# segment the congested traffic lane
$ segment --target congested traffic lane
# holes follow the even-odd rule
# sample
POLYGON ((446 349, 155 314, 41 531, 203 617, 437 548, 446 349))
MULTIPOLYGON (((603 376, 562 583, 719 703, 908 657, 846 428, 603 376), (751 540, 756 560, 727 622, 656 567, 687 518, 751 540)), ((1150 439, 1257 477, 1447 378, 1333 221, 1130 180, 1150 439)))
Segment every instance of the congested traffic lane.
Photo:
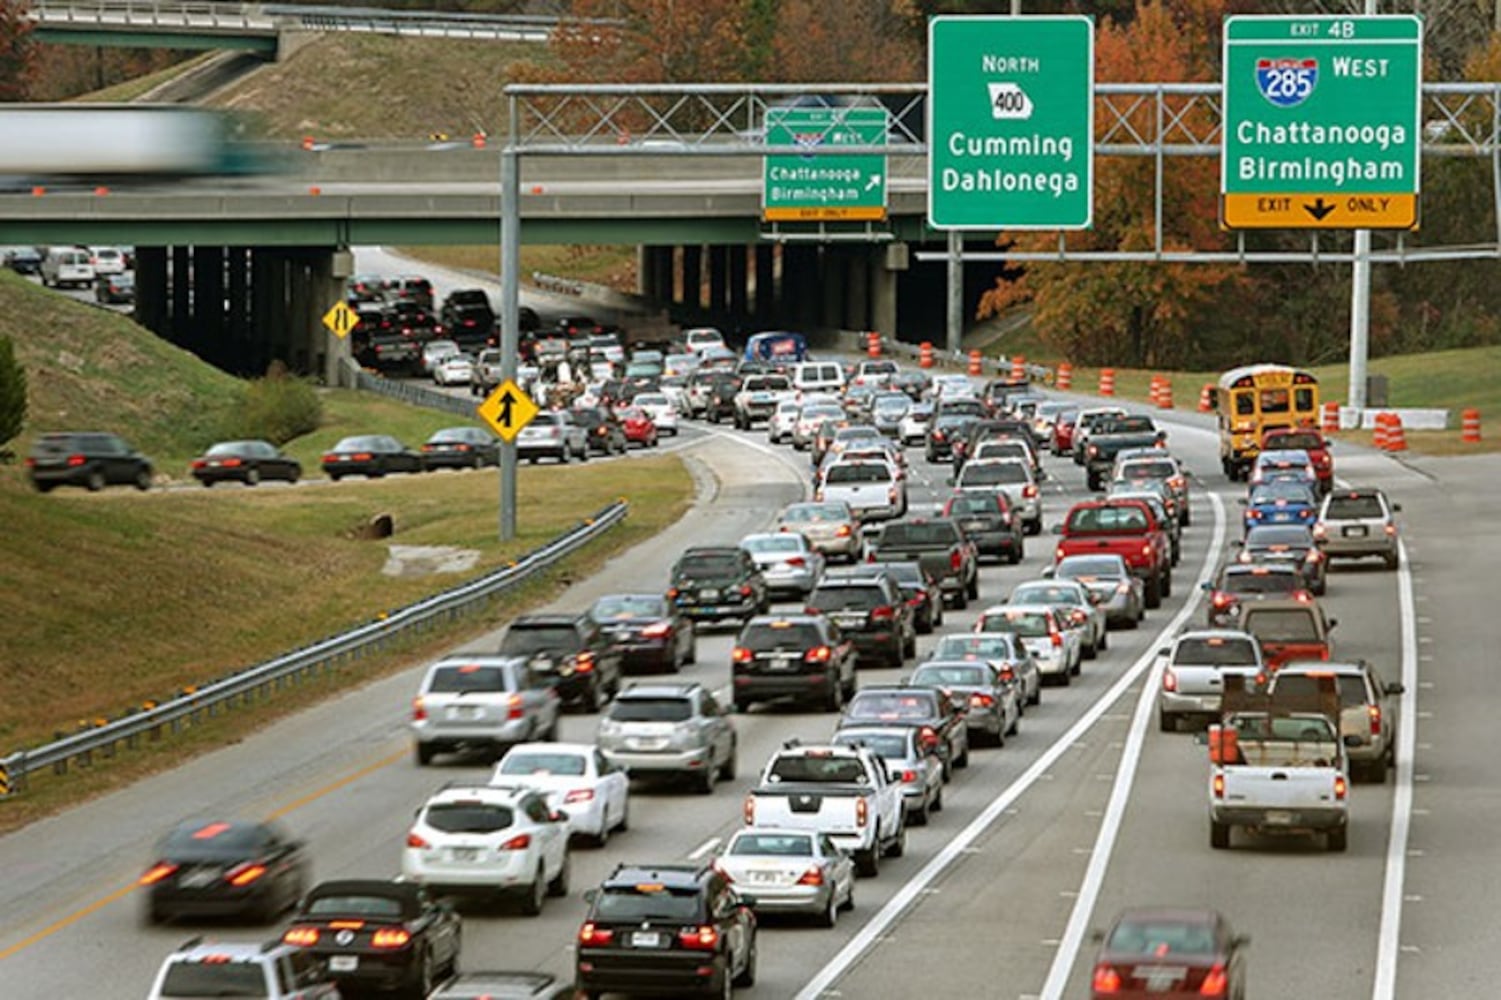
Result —
MULTIPOLYGON (((154 837, 177 817, 232 812, 254 815, 280 814, 311 845, 317 878, 394 873, 410 813, 443 779, 484 780, 489 768, 478 765, 421 770, 412 766, 403 723, 415 679, 408 673, 282 723, 263 736, 6 839, 0 854, 30 874, 5 887, 7 922, 0 934, 0 951, 17 981, 52 995, 79 993, 102 977, 144 984, 160 959, 190 928, 138 928, 128 884, 147 862, 154 837), (58 917, 72 922, 26 945, 58 917), (56 856, 48 843, 64 849, 68 860, 56 856), (85 913, 99 898, 111 901, 85 913)), ((580 892, 623 860, 682 860, 722 837, 739 824, 740 797, 769 753, 786 738, 823 739, 834 727, 831 715, 759 710, 736 718, 741 740, 740 779, 711 797, 639 788, 630 831, 604 850, 576 852, 572 894, 535 920, 474 912, 466 920, 466 964, 519 964, 567 974, 571 969, 571 946, 582 911, 580 892)), ((979 752, 946 793, 947 810, 930 828, 913 830, 907 858, 884 865, 881 878, 857 886, 858 908, 835 932, 771 925, 762 949, 761 996, 785 996, 796 990, 910 875, 1061 732, 1131 655, 1150 645, 1154 614, 1140 633, 1115 633, 1111 652, 1085 665, 1084 674, 1070 689, 1050 689, 1004 750, 979 752)), ((644 553, 639 550, 570 592, 557 606, 581 610, 602 592, 663 587, 672 560, 688 543, 731 543, 767 523, 781 505, 804 494, 807 459, 786 449, 769 450, 757 432, 752 451, 714 430, 714 442, 697 450, 717 482, 715 500, 644 553)), ((1037 574, 1051 550, 1047 537, 1031 539, 1023 566, 983 570, 981 603, 947 616, 946 630, 963 630, 986 603, 1003 599, 1011 584, 1037 574)), ((722 689, 729 678, 730 629, 703 636, 698 665, 685 674, 722 689)), ((913 507, 930 509, 946 490, 946 467, 926 465, 915 459, 913 507)), ((591 739, 597 722, 593 717, 569 717, 562 726, 564 739, 591 739)), ((1070 501, 1057 481, 1048 484, 1050 514, 1057 515, 1070 501)), ((867 670, 861 683, 897 679, 901 672, 867 670)), ((268 930, 229 928, 233 937, 262 937, 268 930)))

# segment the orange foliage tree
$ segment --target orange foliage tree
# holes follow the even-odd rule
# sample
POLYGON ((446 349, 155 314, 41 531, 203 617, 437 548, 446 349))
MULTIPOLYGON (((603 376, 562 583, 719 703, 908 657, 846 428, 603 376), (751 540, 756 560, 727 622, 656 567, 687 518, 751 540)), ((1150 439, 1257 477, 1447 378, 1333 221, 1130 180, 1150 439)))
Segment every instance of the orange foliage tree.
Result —
POLYGON ((0 101, 18 101, 26 99, 34 70, 34 47, 31 35, 32 26, 24 0, 0 0, 0 101))
MULTIPOLYGON (((1022 301, 1032 303, 1035 329, 1055 350, 1077 361, 1167 367, 1200 355, 1199 320, 1224 296, 1245 280, 1240 269, 1229 266, 1142 261, 1098 263, 1029 262, 1022 277, 1014 281, 1001 278, 982 296, 979 312, 983 318, 1022 301)), ((1225 0, 1178 0, 1173 4, 1142 0, 1129 26, 1108 22, 1096 30, 1096 79, 1122 82, 1211 80, 1217 78, 1218 23, 1226 8, 1225 0)), ((1070 249, 1152 251, 1155 239, 1155 161, 1149 157, 1096 157, 1094 228, 1067 237, 1070 249)), ((1165 160, 1163 186, 1163 249, 1169 252, 1223 244, 1218 228, 1218 161, 1207 157, 1170 157, 1165 160)), ((1173 143, 1208 134, 1211 111, 1200 102, 1188 107, 1187 98, 1172 98, 1170 120, 1181 110, 1180 125, 1166 137, 1173 143)), ((1056 233, 1003 233, 998 242, 1005 250, 1046 251, 1057 248, 1056 233)), ((1146 137, 1156 134, 1156 106, 1146 100, 1126 114, 1134 134, 1146 137)), ((1119 127, 1116 115, 1097 104, 1096 137, 1119 127)))

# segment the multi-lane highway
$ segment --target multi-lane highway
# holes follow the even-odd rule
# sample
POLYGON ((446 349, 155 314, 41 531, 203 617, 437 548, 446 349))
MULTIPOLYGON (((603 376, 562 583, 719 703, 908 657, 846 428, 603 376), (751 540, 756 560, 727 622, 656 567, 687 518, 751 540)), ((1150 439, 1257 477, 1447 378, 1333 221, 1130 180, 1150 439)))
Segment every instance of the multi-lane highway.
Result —
MULTIPOLYGON (((1200 477, 1173 596, 1137 630, 1112 633, 1111 646, 1070 688, 1049 688, 1004 749, 979 749, 945 794, 946 811, 910 833, 908 852, 857 886, 857 908, 832 931, 772 920, 763 924, 756 997, 1087 996, 1093 947, 1086 933, 1126 905, 1169 903, 1216 907, 1250 937, 1251 996, 1438 997, 1470 993, 1487 982, 1489 932, 1498 929, 1485 877, 1495 853, 1487 832, 1501 815, 1487 756, 1495 704, 1482 574, 1496 554, 1494 485, 1501 463, 1486 458, 1404 463, 1351 448, 1335 452, 1341 480, 1379 486, 1404 505, 1407 559, 1401 572, 1335 564, 1325 604, 1336 619, 1337 656, 1369 658, 1390 679, 1408 680, 1402 765, 1388 784, 1355 786, 1349 852, 1332 856, 1307 841, 1239 839, 1231 852, 1210 850, 1205 815, 1207 755, 1190 734, 1164 734, 1148 724, 1156 676, 1151 653, 1178 627, 1203 621, 1197 582, 1213 569, 1236 536, 1242 488, 1223 479, 1206 419, 1180 412, 1166 417, 1172 447, 1200 477)), ((143 996, 161 957, 201 927, 143 927, 133 886, 162 830, 181 817, 277 816, 311 845, 316 878, 394 875, 413 809, 443 780, 484 780, 490 769, 480 760, 419 770, 412 761, 405 725, 415 668, 277 723, 262 734, 0 840, 0 994, 10 998, 143 996)), ((829 714, 760 709, 737 717, 741 775, 709 796, 644 786, 634 789, 630 832, 573 854, 572 892, 536 917, 466 910, 463 965, 467 968, 535 968, 570 976, 583 892, 620 862, 703 858, 740 822, 741 797, 771 750, 790 737, 819 740, 834 728, 829 714)), ((697 505, 677 526, 570 589, 553 607, 580 611, 604 593, 664 587, 673 559, 688 544, 734 543, 808 491, 807 458, 750 434, 703 427, 681 442, 701 487, 697 505)), ((1022 566, 984 566, 980 602, 947 614, 944 632, 968 629, 982 609, 1051 561, 1050 537, 1031 537, 1022 566)), ((701 632, 697 664, 685 676, 726 689, 732 629, 701 632)), ((1049 524, 1085 493, 1081 469, 1049 457, 1044 510, 1049 524)), ((913 450, 913 510, 929 510, 946 491, 947 466, 930 466, 913 450)), ((573 714, 561 726, 564 740, 592 740, 598 717, 573 714)), ((268 938, 276 927, 220 926, 209 933, 237 939, 268 938)), ((862 669, 861 683, 896 680, 900 670, 862 669)), ((467 645, 493 649, 497 635, 467 645)))

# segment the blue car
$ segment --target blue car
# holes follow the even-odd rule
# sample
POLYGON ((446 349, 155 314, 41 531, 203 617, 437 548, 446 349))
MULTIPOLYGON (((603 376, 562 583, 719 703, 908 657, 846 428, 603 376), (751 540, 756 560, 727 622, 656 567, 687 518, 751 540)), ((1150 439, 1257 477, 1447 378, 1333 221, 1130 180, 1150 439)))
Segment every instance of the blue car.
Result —
POLYGON ((1319 504, 1312 485, 1300 481, 1282 480, 1254 486, 1245 504, 1244 527, 1248 532, 1253 526, 1295 524, 1312 526, 1317 520, 1319 504))

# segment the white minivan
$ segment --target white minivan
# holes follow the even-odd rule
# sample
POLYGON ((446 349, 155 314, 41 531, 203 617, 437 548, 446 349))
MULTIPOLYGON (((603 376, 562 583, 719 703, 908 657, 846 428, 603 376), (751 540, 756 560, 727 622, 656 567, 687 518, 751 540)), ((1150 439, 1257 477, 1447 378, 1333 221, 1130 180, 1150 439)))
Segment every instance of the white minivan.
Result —
POLYGON ((831 393, 836 395, 842 392, 845 384, 844 372, 840 364, 833 362, 802 362, 795 367, 792 380, 793 389, 801 396, 808 393, 831 393))
POLYGON ((54 247, 49 249, 41 264, 40 273, 43 286, 60 287, 67 285, 89 287, 93 285, 96 277, 90 252, 80 247, 54 247))

